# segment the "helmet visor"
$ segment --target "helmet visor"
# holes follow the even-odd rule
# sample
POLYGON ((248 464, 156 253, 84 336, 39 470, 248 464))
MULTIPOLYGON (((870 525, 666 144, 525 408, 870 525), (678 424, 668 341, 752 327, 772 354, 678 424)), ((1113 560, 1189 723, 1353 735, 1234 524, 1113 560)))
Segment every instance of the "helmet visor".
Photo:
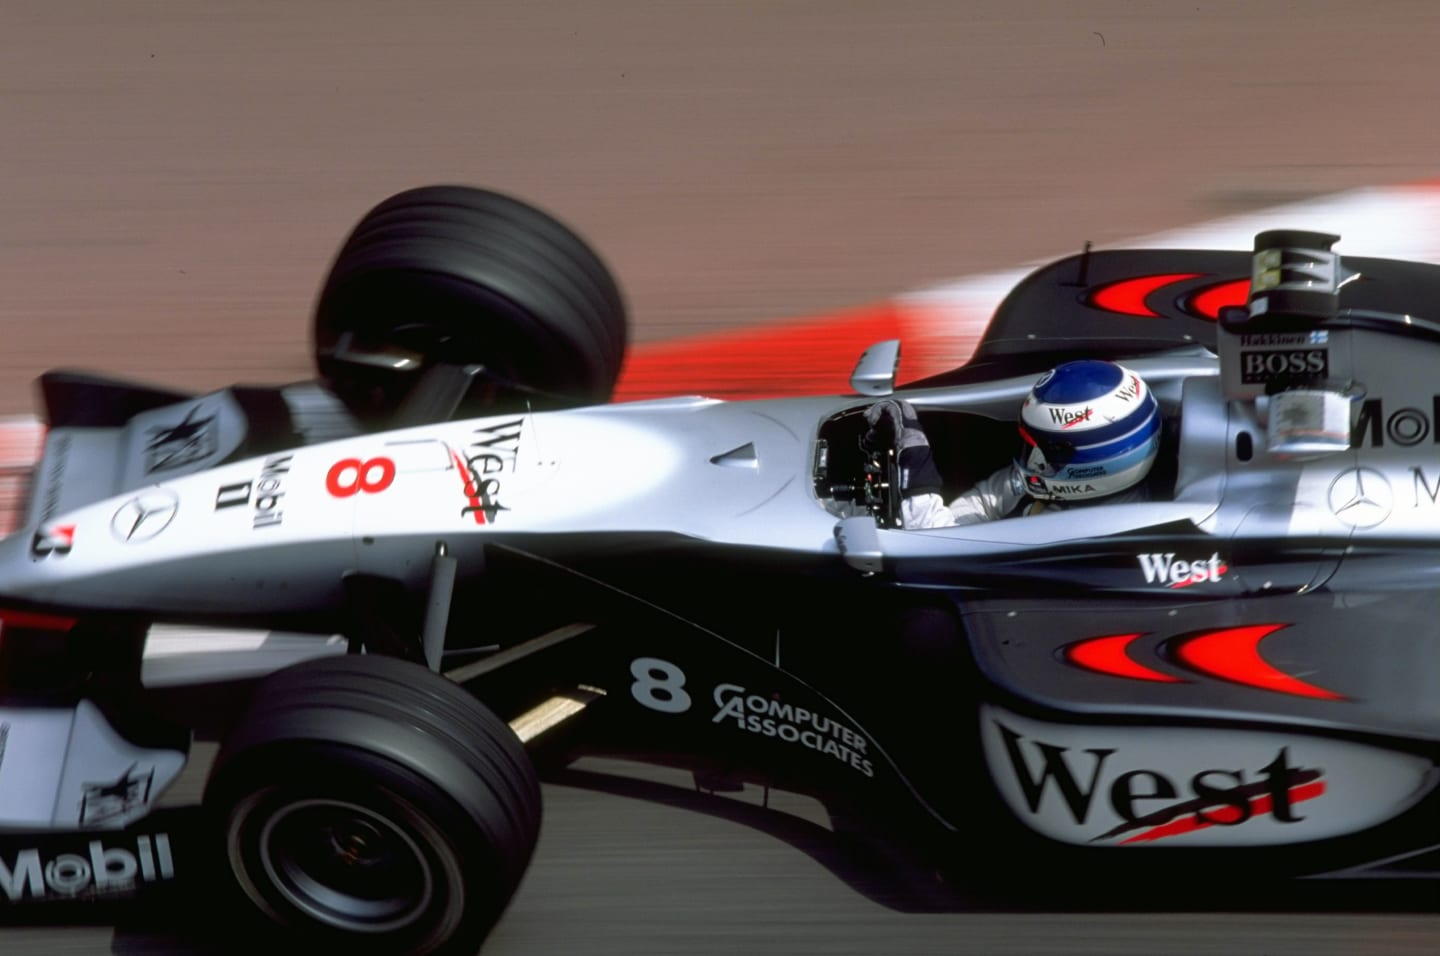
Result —
POLYGON ((1033 450, 1038 452, 1050 470, 1057 471, 1076 460, 1077 445, 1067 437, 1060 437, 1036 432, 1021 423, 1018 430, 1026 447, 1021 456, 1024 461, 1035 461, 1033 450))

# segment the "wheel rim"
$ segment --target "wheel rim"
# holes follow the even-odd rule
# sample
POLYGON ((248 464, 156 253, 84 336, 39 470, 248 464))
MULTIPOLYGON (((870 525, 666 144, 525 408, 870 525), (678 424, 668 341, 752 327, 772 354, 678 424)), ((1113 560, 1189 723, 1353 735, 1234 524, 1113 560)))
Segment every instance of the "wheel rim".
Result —
POLYGON ((416 920, 434 902, 434 879, 425 852, 398 823, 368 808, 342 800, 312 799, 288 804, 276 810, 263 825, 258 840, 259 860, 271 885, 288 903, 320 922, 349 931, 375 933, 392 931, 416 920))

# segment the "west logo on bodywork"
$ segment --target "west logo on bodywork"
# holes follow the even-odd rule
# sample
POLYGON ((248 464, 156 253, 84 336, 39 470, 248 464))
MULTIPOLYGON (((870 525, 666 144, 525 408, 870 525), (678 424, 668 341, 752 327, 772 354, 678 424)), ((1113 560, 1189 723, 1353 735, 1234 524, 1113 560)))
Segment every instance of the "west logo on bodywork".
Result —
POLYGON ((1292 844, 1357 832, 1401 814, 1435 786, 1432 763, 1424 757, 1365 744, 1280 730, 1111 724, 1091 725, 1045 721, 988 704, 980 708, 980 726, 986 763, 1000 796, 1018 819, 1045 837, 1077 845, 1132 846, 1255 846, 1292 844))
POLYGON ((460 473, 465 504, 461 510, 461 517, 471 516, 476 524, 493 523, 500 511, 507 510, 499 501, 502 478, 507 472, 513 472, 519 452, 523 419, 515 419, 476 428, 463 456, 457 451, 452 451, 455 464, 460 473))
POLYGON ((1217 581, 1230 569, 1217 551, 1207 558, 1193 559, 1179 558, 1175 552, 1141 554, 1136 556, 1147 584, 1160 584, 1169 588, 1181 588, 1201 583, 1217 581))
POLYGON ((1079 826, 1088 824, 1102 778, 1110 782, 1101 798, 1120 822, 1089 839, 1090 843, 1113 842, 1121 845, 1153 841, 1214 826, 1239 826, 1258 814, 1269 814, 1276 822, 1290 824, 1300 821, 1293 804, 1322 795, 1325 788, 1321 769, 1292 767, 1288 748, 1283 748, 1266 764, 1256 770, 1203 768, 1181 783, 1160 770, 1140 768, 1104 774, 1116 750, 1090 747, 1072 756, 1073 749, 1024 736, 997 720, 994 724, 1003 739, 1006 755, 1031 813, 1037 813, 1050 792, 1079 826))

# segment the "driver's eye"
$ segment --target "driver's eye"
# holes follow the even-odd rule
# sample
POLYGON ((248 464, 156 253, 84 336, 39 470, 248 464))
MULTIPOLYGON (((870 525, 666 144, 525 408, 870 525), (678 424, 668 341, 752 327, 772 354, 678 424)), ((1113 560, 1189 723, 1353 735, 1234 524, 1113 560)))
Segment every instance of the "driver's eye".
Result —
POLYGON ((1053 468, 1057 469, 1069 463, 1074 457, 1075 448, 1073 444, 1062 442, 1047 443, 1043 451, 1048 464, 1053 468))

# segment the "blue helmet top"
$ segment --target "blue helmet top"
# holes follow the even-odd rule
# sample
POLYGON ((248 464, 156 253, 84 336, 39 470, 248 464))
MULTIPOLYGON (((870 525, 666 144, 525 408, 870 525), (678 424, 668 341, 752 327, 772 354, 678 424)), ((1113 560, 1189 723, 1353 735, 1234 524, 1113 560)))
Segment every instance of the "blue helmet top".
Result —
POLYGON ((1106 496, 1129 488, 1146 477, 1158 452, 1161 420, 1158 404, 1139 375, 1111 361, 1079 360, 1059 365, 1038 380, 1021 408, 1019 426, 1025 446, 1016 464, 1030 496, 1049 500, 1082 500, 1106 496))

